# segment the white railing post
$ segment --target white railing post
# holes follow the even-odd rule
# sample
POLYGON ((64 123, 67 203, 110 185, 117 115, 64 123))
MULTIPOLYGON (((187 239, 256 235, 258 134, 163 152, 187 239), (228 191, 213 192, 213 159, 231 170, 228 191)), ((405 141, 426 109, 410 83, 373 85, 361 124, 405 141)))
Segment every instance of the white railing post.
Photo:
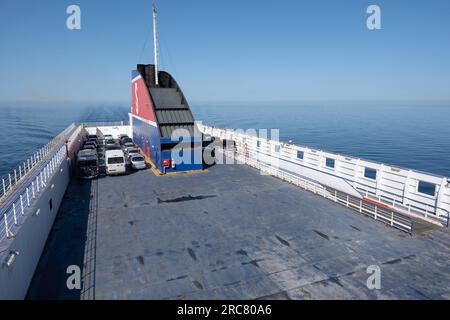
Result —
POLYGON ((5 227, 5 231, 7 238, 9 238, 11 234, 10 230, 9 229, 7 215, 5 212, 4 217, 5 227))
POLYGON ((9 178, 9 190, 13 189, 12 188, 12 179, 11 174, 8 174, 9 178))
POLYGON ((337 202, 337 190, 335 190, 334 195, 335 193, 334 201, 337 202))
POLYGON ((16 225, 18 224, 17 220, 16 211, 16 207, 14 202, 13 205, 13 210, 14 224, 16 225))
POLYGON ((349 197, 347 194, 346 199, 346 206, 349 207, 349 197))
POLYGON ((29 191, 29 187, 27 187, 26 190, 27 204, 28 208, 30 206, 30 202, 29 191))
POLYGON ((6 187, 4 178, 2 178, 3 192, 4 196, 6 193, 6 187))
POLYGON ((20 198, 21 212, 22 215, 24 215, 24 210, 23 201, 23 197, 21 193, 20 198))
POLYGON ((374 219, 377 220, 377 207, 375 204, 374 211, 374 219))
POLYGON ((362 200, 360 200, 360 205, 359 212, 362 213, 362 200))
POLYGON ((14 178, 15 186, 17 183, 17 171, 18 170, 14 169, 14 178))
POLYGON ((391 226, 395 225, 394 224, 394 212, 391 212, 391 226))
POLYGON ((36 183, 37 193, 41 192, 40 191, 39 182, 39 175, 37 175, 36 179, 36 183))
POLYGON ((27 159, 27 161, 28 173, 30 170, 30 159, 27 159))
POLYGON ((32 186, 31 184, 32 188, 32 198, 35 199, 36 198, 35 194, 34 181, 32 181, 32 186))

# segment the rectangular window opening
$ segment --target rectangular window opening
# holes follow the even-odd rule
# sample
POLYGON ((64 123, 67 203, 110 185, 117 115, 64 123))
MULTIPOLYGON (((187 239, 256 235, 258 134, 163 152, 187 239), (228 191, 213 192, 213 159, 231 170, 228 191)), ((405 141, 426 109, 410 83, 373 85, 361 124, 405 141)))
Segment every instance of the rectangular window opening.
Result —
POLYGON ((436 186, 435 184, 422 181, 419 181, 418 186, 418 192, 424 194, 429 195, 434 197, 436 192, 436 186))
POLYGON ((335 168, 335 159, 327 158, 326 159, 326 166, 330 168, 335 168))
POLYGON ((374 180, 378 179, 377 178, 377 170, 375 169, 369 168, 365 168, 364 175, 364 177, 374 180))

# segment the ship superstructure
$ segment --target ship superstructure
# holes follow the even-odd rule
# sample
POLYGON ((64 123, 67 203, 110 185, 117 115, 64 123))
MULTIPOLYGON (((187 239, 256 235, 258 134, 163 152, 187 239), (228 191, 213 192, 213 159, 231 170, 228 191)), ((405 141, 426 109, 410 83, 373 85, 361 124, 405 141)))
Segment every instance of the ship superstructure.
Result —
POLYGON ((155 65, 138 65, 137 70, 133 71, 132 89, 132 109, 130 115, 130 121, 134 140, 144 153, 161 173, 170 173, 184 171, 203 170, 202 158, 202 135, 196 126, 193 116, 187 101, 177 83, 168 72, 158 71, 158 85, 156 85, 155 65), (191 161, 175 161, 172 150, 181 143, 184 146, 180 156, 191 161), (194 159, 200 153, 199 160, 194 159))
POLYGON ((202 135, 196 127, 188 102, 179 86, 173 77, 169 73, 158 70, 158 44, 156 26, 156 8, 154 3, 153 13, 154 65, 138 65, 136 70, 132 70, 132 85, 130 122, 134 140, 146 156, 161 173, 168 173, 197 170, 203 170, 202 153, 202 135), (183 150, 179 150, 178 158, 174 160, 175 146, 181 146, 183 150), (183 157, 183 162, 177 159, 183 157))

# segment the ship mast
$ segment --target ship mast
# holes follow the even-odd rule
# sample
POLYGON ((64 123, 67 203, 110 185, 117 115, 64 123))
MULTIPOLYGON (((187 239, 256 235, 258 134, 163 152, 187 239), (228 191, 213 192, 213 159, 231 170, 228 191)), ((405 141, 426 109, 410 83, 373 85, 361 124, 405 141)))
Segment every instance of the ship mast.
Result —
POLYGON ((153 27, 153 31, 154 51, 154 55, 155 75, 155 85, 158 86, 159 86, 158 74, 158 56, 157 31, 156 26, 157 28, 156 21, 156 12, 157 14, 156 8, 156 4, 157 3, 153 2, 153 27))

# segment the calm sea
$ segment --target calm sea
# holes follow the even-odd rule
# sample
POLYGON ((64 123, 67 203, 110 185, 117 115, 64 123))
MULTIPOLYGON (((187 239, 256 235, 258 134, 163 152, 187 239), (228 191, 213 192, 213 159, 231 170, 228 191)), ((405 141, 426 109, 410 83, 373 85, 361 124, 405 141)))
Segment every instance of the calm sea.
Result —
MULTIPOLYGON (((421 105, 417 104, 399 103, 390 104, 386 103, 333 103, 291 104, 210 104, 192 104, 193 112, 197 120, 220 127, 249 129, 248 128, 280 129, 280 138, 285 141, 292 140, 296 143, 321 149, 446 176, 450 176, 450 105, 436 104, 421 105)), ((114 121, 127 120, 128 105, 64 105, 54 106, 32 105, 0 105, 0 126, 3 138, 0 144, 0 176, 5 175, 72 122, 93 121, 114 121)))

